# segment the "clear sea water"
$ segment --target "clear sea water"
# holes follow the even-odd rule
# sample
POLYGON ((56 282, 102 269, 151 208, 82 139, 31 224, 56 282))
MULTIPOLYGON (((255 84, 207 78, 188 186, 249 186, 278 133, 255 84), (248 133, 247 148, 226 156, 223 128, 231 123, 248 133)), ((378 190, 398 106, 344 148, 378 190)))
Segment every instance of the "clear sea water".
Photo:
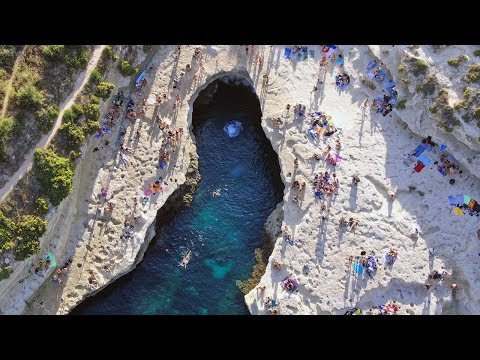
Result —
POLYGON ((202 177, 191 205, 183 209, 168 223, 159 228, 142 261, 134 270, 79 306, 72 314, 249 314, 241 292, 235 281, 249 279, 254 263, 254 249, 263 246, 263 226, 268 216, 282 197, 283 189, 277 157, 260 126, 261 114, 258 99, 248 88, 229 86, 219 82, 219 89, 209 106, 195 106, 193 114, 193 129, 198 149, 200 172, 202 177), (243 129, 237 137, 231 138, 223 131, 224 124, 236 119, 243 124, 243 129), (178 265, 187 250, 192 250, 192 257, 186 269, 178 265), (221 187, 221 196, 212 198, 211 193, 221 187))

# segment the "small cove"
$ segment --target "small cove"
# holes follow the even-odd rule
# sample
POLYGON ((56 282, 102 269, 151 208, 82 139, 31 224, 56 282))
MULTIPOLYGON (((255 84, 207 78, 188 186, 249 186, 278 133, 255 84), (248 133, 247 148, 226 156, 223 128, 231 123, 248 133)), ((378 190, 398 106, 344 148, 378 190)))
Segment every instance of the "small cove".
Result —
POLYGON ((236 284, 236 280, 246 280, 250 275, 255 262, 254 249, 264 246, 264 224, 268 216, 282 199, 284 186, 280 178, 280 169, 277 155, 265 135, 260 123, 261 113, 258 98, 249 87, 229 85, 219 80, 201 92, 194 105, 192 119, 193 132, 198 151, 201 179, 190 206, 182 209, 168 222, 157 228, 156 235, 137 268, 76 308, 71 314, 248 314, 241 291, 236 284), (229 137, 223 129, 225 125, 234 120, 241 122, 243 129, 237 137, 229 137), (186 251, 192 251, 192 257, 186 269, 178 265, 186 251), (219 87, 207 103, 205 94, 212 93, 212 86, 219 87), (221 189, 219 197, 212 197, 212 191, 221 189))

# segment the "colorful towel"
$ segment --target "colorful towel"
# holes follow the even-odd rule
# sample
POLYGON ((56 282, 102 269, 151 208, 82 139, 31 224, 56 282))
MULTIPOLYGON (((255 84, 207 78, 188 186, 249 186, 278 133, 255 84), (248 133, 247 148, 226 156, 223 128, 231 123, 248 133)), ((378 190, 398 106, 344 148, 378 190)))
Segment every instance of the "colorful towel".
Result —
POLYGON ((422 143, 420 145, 419 144, 415 150, 415 156, 418 157, 423 153, 426 148, 426 145, 422 143))
POLYGON ((358 263, 356 263, 354 264, 354 268, 355 272, 359 275, 362 275, 364 270, 362 265, 358 263))
POLYGON ((456 207, 452 210, 454 210, 455 215, 460 216, 464 215, 464 214, 461 208, 457 207, 456 207))
POLYGON ((289 59, 291 54, 292 49, 290 48, 285 48, 284 57, 287 59, 289 59))
POLYGON ((476 200, 472 199, 471 199, 468 205, 470 209, 474 209, 473 208, 476 202, 476 200))
POLYGON ((464 195, 463 203, 467 205, 469 205, 471 199, 470 196, 466 195, 464 195))
POLYGON ((426 150, 430 152, 431 151, 433 150, 433 146, 429 144, 426 144, 426 150))
POLYGON ((456 200, 456 204, 463 204, 464 198, 462 194, 458 195, 457 193, 456 200))
POLYGON ((447 146, 443 144, 440 146, 439 154, 440 153, 441 153, 446 150, 447 146))
POLYGON ((309 54, 311 58, 314 58, 315 56, 315 50, 311 50, 313 49, 309 50, 309 54))
POLYGON ((451 206, 455 206, 456 205, 455 198, 451 195, 449 195, 448 198, 451 206))
POLYGON ((422 162, 425 166, 427 166, 431 163, 431 159, 430 159, 424 154, 420 154, 420 156, 418 156, 418 160, 422 162))
POLYGON ((414 168, 415 171, 418 172, 422 171, 425 166, 423 163, 419 162, 414 168))

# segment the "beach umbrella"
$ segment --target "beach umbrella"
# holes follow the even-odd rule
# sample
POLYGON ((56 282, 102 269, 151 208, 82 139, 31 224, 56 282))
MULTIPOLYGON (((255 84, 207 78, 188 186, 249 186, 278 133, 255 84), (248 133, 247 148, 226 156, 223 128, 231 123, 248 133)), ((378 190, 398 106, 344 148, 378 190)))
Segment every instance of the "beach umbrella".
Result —
POLYGON ((456 207, 455 206, 454 211, 455 215, 460 216, 464 215, 463 211, 460 209, 462 208, 456 207))

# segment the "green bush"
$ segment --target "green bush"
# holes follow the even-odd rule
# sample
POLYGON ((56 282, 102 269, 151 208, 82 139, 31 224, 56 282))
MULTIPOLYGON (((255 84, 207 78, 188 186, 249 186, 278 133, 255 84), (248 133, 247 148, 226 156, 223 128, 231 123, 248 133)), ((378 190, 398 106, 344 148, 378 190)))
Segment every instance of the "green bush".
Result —
POLYGON ((413 59, 412 62, 412 71, 415 76, 425 75, 427 72, 428 68, 428 64, 425 60, 419 59, 413 59))
POLYGON ((52 127, 59 113, 59 108, 55 105, 49 105, 49 106, 45 108, 45 107, 39 110, 35 113, 35 117, 38 125, 40 129, 43 133, 46 133, 51 130, 52 127))
POLYGON ((68 69, 72 72, 76 70, 85 69, 86 69, 88 63, 89 57, 89 51, 84 49, 77 52, 73 55, 66 55, 64 61, 68 69))
POLYGON ((83 106, 83 111, 87 120, 89 120, 98 121, 100 117, 100 112, 98 103, 90 102, 83 106))
POLYGON ((98 130, 100 126, 100 122, 97 120, 89 120, 84 126, 84 132, 88 134, 93 134, 98 130))
POLYGON ((480 57, 480 49, 478 50, 476 50, 473 52, 474 56, 479 57, 480 57))
POLYGON ((115 86, 114 84, 106 82, 100 82, 100 83, 97 87, 95 94, 95 95, 99 97, 105 101, 109 98, 110 95, 112 90, 115 86))
POLYGON ((96 69, 92 71, 90 75, 89 82, 94 85, 98 85, 102 80, 102 76, 100 72, 96 69))
POLYGON ((12 68, 14 63, 16 59, 16 54, 15 50, 13 46, 0 46, 0 67, 7 68, 12 68))
POLYGON ((457 111, 462 109, 463 107, 463 102, 459 101, 461 102, 456 102, 454 105, 454 109, 457 110, 457 111))
POLYGON ((150 52, 150 51, 153 47, 153 45, 143 45, 143 51, 146 53, 150 52))
POLYGON ((468 100, 470 98, 471 94, 471 88, 467 87, 466 87, 463 94, 464 98, 464 99, 468 100))
POLYGON ((36 210, 41 214, 46 214, 48 211, 48 203, 45 197, 38 197, 36 201, 36 210))
POLYGON ((70 109, 71 109, 72 113, 73 116, 75 120, 78 120, 83 114, 84 113, 83 108, 81 105, 77 104, 73 104, 70 109))
POLYGON ((396 107, 401 110, 404 110, 406 107, 406 105, 405 105, 407 101, 407 99, 403 99, 399 101, 398 102, 396 107))
POLYGON ((452 59, 447 61, 448 65, 455 67, 458 67, 460 65, 460 61, 457 59, 452 59))
POLYGON ((115 53, 111 47, 112 46, 106 45, 103 51, 103 55, 104 53, 108 59, 115 61, 119 58, 115 53))
POLYGON ((68 143, 68 148, 71 149, 75 149, 79 148, 82 144, 85 138, 85 136, 81 127, 75 124, 70 122, 71 123, 66 123, 61 125, 59 130, 66 135, 68 143))
POLYGON ((435 106, 433 106, 429 108, 429 111, 432 113, 436 113, 438 112, 438 108, 435 106))
POLYGON ((15 122, 15 118, 13 117, 4 117, 0 116, 0 142, 7 142, 10 138, 12 134, 12 132, 14 128, 15 122))
POLYGON ((133 67, 131 64, 124 60, 123 60, 119 63, 118 67, 119 71, 124 77, 133 75, 134 74, 138 71, 138 68, 137 67, 133 67))
POLYGON ((444 95, 448 95, 448 91, 445 89, 443 88, 439 90, 438 95, 440 96, 444 95))
POLYGON ((471 65, 468 70, 466 76, 467 82, 471 83, 472 82, 480 82, 480 65, 478 64, 474 64, 476 65, 471 65))
POLYGON ((400 63, 397 68, 397 69, 399 72, 403 72, 407 69, 406 68, 405 64, 401 63, 400 63))
POLYGON ((65 55, 65 46, 63 45, 45 45, 47 46, 42 46, 41 49, 42 55, 48 59, 57 61, 61 61, 64 59, 65 55))
POLYGON ((6 266, 4 267, 0 267, 0 281, 8 278, 13 271, 10 266, 6 266))
POLYGON ((480 108, 476 108, 473 113, 473 117, 478 120, 480 119, 480 108))
POLYGON ((61 157, 49 149, 40 148, 35 150, 34 157, 34 164, 33 168, 36 175, 39 180, 43 190, 47 195, 51 203, 56 206, 73 190, 72 186, 74 173, 74 169, 72 164, 68 158, 61 157))
POLYGON ((4 215, 2 211, 0 209, 0 253, 1 253, 5 243, 12 242, 12 241, 16 227, 14 221, 4 215))
POLYGON ((32 84, 27 84, 19 89, 16 93, 15 98, 18 105, 22 108, 33 111, 39 110, 45 102, 44 91, 39 90, 32 84))
POLYGON ((80 151, 72 150, 71 152, 70 150, 69 157, 70 161, 74 161, 80 157, 81 157, 82 153, 80 151))
POLYGON ((38 216, 30 215, 25 215, 21 221, 17 223, 16 236, 17 234, 17 244, 15 250, 15 259, 21 261, 40 251, 40 247, 39 238, 46 232, 47 221, 38 216))

